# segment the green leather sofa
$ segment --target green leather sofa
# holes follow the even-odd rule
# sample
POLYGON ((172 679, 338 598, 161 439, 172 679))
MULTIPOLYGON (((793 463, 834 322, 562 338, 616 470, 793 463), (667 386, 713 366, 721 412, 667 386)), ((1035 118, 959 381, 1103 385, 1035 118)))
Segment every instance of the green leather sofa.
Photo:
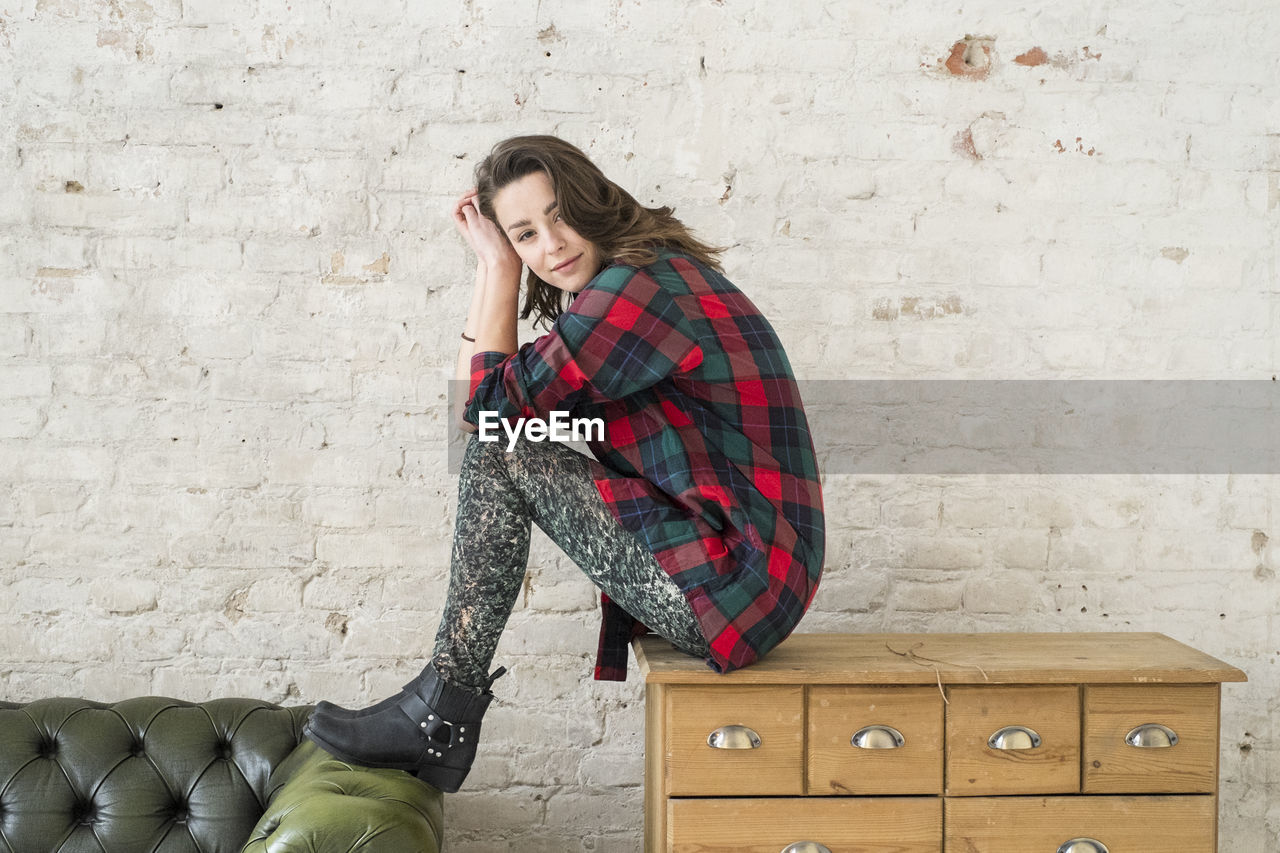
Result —
POLYGON ((354 767, 333 758, 300 735, 310 707, 280 707, 247 699, 222 699, 198 704, 149 696, 106 705, 81 699, 46 699, 26 704, 0 703, 0 853, 304 853, 438 853, 442 834, 442 794, 404 772, 354 767))

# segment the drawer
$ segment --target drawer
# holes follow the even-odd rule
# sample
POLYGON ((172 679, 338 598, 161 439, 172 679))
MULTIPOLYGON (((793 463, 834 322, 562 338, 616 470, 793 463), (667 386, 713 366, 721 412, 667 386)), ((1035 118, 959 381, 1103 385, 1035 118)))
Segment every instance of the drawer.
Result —
POLYGON ((868 795, 937 794, 942 792, 943 746, 943 698, 937 687, 811 687, 808 699, 808 794, 868 795), (858 739, 862 746, 853 744, 854 736, 872 727, 879 727, 858 739), (901 736, 901 746, 885 746, 899 742, 893 732, 901 736))
POLYGON ((1080 785, 1080 729, 1079 690, 1077 686, 977 687, 950 687, 946 712, 946 793, 950 795, 1029 794, 1077 793, 1080 785), (1006 748, 995 748, 989 743, 994 734, 1013 727, 1025 727, 1039 737, 1038 745, 1020 744, 1016 736, 1006 737, 1006 748))
MULTIPOLYGON (((748 799, 675 799, 668 802, 668 849, 673 853, 779 853, 791 845, 803 842, 819 844, 832 853, 942 853, 942 807, 940 798, 790 798, 748 799)), ((822 851, 817 847, 805 847, 806 853, 822 851)))
POLYGON ((1083 790, 1087 793, 1215 793, 1217 785, 1219 689, 1218 685, 1169 686, 1161 685, 1127 685, 1123 686, 1086 686, 1084 697, 1083 790), (1128 744, 1125 739, 1139 727, 1148 727, 1144 736, 1135 737, 1156 745, 1141 747, 1128 744), (1173 740, 1153 726, 1163 726, 1176 735, 1176 744, 1163 746, 1173 740))
MULTIPOLYGON (((960 798, 946 801, 946 853, 1057 853, 1067 841, 1089 838, 1106 846, 1092 848, 1117 853, 1216 853, 1216 800, 1213 796, 1192 795, 1184 796, 1116 797, 1046 797, 960 798)), ((1071 853, 1094 853, 1087 845, 1081 843, 1071 853)))
POLYGON ((759 795, 802 795, 804 779, 803 760, 804 725, 803 688, 797 685, 761 687, 674 687, 667 692, 666 762, 667 790, 670 796, 759 795), (709 745, 709 736, 718 731, 726 732, 721 749, 709 745))

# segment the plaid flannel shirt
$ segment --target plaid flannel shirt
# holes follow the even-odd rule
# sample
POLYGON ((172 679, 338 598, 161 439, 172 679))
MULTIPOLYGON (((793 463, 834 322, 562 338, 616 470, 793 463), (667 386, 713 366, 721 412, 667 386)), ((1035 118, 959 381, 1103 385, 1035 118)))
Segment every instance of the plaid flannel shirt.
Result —
MULTIPOLYGON (((688 599, 712 650, 707 664, 722 673, 753 663, 789 635, 807 609, 818 586, 824 554, 824 522, 820 482, 808 424, 789 361, 772 327, 743 293, 721 275, 681 253, 663 250, 655 263, 644 267, 615 264, 605 268, 581 291, 548 332, 511 355, 483 351, 472 356, 470 394, 464 419, 477 425, 481 411, 496 412, 500 418, 548 418, 553 411, 604 419, 604 441, 588 441, 594 482, 616 520, 644 542, 688 599)), ((648 630, 604 595, 604 610, 595 679, 625 680, 629 639, 648 630)))

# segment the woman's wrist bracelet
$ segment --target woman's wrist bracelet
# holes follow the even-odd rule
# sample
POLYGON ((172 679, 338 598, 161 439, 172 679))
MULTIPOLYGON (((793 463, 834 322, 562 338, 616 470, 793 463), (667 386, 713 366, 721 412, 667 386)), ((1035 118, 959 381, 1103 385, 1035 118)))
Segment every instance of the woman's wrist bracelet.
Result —
POLYGON ((475 343, 475 338, 467 336, 465 332, 461 334, 461 338, 469 342, 475 343))

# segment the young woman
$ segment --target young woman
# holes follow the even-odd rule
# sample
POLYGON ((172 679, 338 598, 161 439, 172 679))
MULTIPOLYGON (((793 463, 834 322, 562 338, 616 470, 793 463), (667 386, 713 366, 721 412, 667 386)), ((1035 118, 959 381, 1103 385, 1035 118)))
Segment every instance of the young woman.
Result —
POLYGON ((646 208, 605 176, 579 149, 552 136, 505 139, 476 167, 476 187, 454 205, 455 224, 477 257, 474 293, 458 356, 458 378, 471 382, 459 419, 464 430, 503 419, 510 425, 563 416, 603 420, 604 435, 588 441, 594 460, 561 443, 523 436, 495 441, 469 440, 462 465, 448 594, 432 657, 423 672, 397 695, 356 712, 321 702, 308 722, 307 735, 328 751, 354 763, 408 770, 444 791, 456 791, 469 771, 494 680, 506 670, 486 674, 526 573, 531 523, 536 523, 601 588, 604 613, 595 678, 625 679, 628 640, 652 630, 721 673, 745 666, 767 653, 793 630, 816 592, 825 550, 822 499, 812 442, 791 366, 773 329, 748 298, 723 276, 716 250, 695 239, 667 207, 646 208), (517 313, 550 329, 533 342, 517 347, 517 313), (521 266, 528 268, 523 310, 518 305, 521 266))

